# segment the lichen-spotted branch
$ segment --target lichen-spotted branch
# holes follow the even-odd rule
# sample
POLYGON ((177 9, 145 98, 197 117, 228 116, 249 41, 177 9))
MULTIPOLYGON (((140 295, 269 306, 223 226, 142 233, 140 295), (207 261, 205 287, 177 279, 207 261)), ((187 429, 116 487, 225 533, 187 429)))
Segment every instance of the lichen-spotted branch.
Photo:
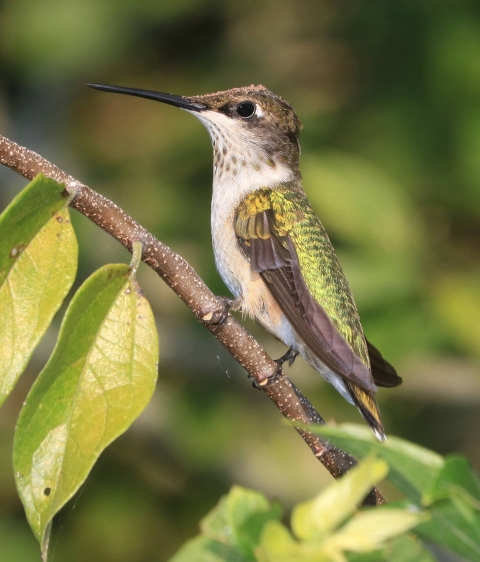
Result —
MULTIPOLYGON (((230 315, 223 299, 215 296, 186 261, 158 240, 111 201, 91 189, 34 152, 0 135, 0 163, 30 180, 40 173, 64 184, 71 198, 70 205, 112 236, 131 252, 133 241, 141 241, 143 246, 142 261, 155 270, 158 274, 187 305, 196 317, 227 349, 244 368, 255 383, 276 406, 287 419, 303 424, 320 424, 324 422, 320 415, 289 379, 252 336, 230 315)), ((320 437, 313 434, 299 426, 297 430, 314 454, 334 477, 338 478, 356 464, 356 460, 320 437)), ((385 502, 379 491, 374 488, 364 501, 365 505, 377 505, 385 502)))

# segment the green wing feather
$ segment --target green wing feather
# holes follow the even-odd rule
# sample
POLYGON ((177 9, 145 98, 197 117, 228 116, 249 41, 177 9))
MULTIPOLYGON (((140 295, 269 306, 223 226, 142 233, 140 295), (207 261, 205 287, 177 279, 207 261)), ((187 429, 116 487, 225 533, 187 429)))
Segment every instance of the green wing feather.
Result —
POLYGON ((356 354, 369 369, 370 364, 368 351, 360 320, 349 286, 327 234, 324 228, 304 194, 295 185, 287 184, 274 190, 260 190, 246 197, 240 206, 237 216, 236 232, 239 238, 249 239, 255 237, 266 238, 272 234, 263 227, 263 223, 253 220, 262 211, 272 210, 273 218, 269 225, 278 237, 290 236, 296 250, 303 278, 310 293, 317 303, 321 305, 332 321, 336 329, 350 345, 356 354))

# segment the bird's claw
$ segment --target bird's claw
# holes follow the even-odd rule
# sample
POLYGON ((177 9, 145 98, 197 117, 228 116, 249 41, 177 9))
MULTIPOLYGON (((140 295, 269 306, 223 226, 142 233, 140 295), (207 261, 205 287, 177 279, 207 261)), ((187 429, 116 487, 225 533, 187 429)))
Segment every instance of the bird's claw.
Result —
POLYGON ((290 367, 291 366, 292 366, 295 360, 299 353, 299 352, 295 350, 291 346, 288 350, 283 356, 278 359, 274 360, 277 364, 281 370, 284 363, 288 361, 290 367))

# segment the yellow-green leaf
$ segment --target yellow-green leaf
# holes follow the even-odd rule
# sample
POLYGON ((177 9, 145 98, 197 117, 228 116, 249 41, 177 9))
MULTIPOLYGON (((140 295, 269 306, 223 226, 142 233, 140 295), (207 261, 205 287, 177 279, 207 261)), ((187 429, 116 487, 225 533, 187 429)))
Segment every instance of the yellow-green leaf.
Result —
POLYGON ((246 559, 250 559, 256 546, 258 545, 263 527, 270 520, 280 519, 282 510, 279 504, 275 503, 271 504, 261 493, 238 486, 233 486, 228 495, 222 498, 218 504, 201 522, 200 526, 203 534, 210 539, 218 542, 235 546, 246 559))
POLYGON ((261 493, 238 486, 234 486, 228 496, 226 507, 228 520, 232 535, 232 539, 246 558, 252 556, 254 549, 259 542, 262 529, 265 524, 269 521, 281 518, 282 508, 278 503, 271 504, 261 493))
POLYGON ((8 396, 26 365, 32 353, 72 285, 76 273, 78 252, 76 239, 70 221, 65 195, 65 187, 47 178, 38 175, 14 200, 0 217, 0 405, 8 396))
POLYGON ((294 510, 292 516, 292 529, 297 537, 304 540, 321 539, 331 532, 350 515, 354 512, 373 485, 384 478, 388 472, 388 465, 384 461, 370 457, 361 462, 360 465, 351 470, 339 480, 332 482, 327 489, 314 499, 300 504, 294 510))
POLYGON ((242 554, 235 546, 223 544, 208 538, 202 535, 200 535, 188 541, 187 541, 175 555, 168 562, 246 562, 242 554))
POLYGON ((381 548, 386 540, 402 534, 422 522, 428 520, 429 516, 425 513, 403 509, 385 508, 374 509, 360 513, 351 520, 338 532, 327 539, 323 545, 324 551, 336 550, 360 552, 366 552, 381 548))
POLYGON ((16 482, 30 525, 45 554, 48 541, 48 527, 54 515, 76 491, 85 479, 92 466, 104 448, 119 435, 126 430, 147 404, 153 392, 157 376, 158 342, 152 311, 126 265, 108 265, 95 272, 80 288, 68 308, 56 347, 48 363, 31 389, 18 421, 14 446, 14 463, 16 482))
POLYGON ((319 547, 312 547, 296 541, 285 526, 277 521, 270 521, 264 527, 261 539, 261 545, 255 550, 256 558, 259 562, 329 562, 330 558, 320 551, 319 547))

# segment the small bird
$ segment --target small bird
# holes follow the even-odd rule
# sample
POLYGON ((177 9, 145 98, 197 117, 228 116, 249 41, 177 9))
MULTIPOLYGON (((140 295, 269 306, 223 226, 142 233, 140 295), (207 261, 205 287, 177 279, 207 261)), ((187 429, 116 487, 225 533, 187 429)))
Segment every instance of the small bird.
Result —
POLYGON ((199 96, 180 96, 137 89, 97 84, 88 84, 95 89, 151 99, 182 108, 197 117, 206 128, 212 141, 214 156, 211 226, 216 266, 223 280, 235 298, 232 308, 249 315, 288 346, 289 350, 278 362, 293 361, 298 354, 321 374, 350 403, 358 408, 378 439, 385 440, 385 432, 376 398, 377 386, 394 387, 403 382, 394 369, 365 338, 357 309, 343 271, 325 229, 313 209, 303 188, 299 168, 300 145, 299 141, 300 121, 290 104, 261 85, 238 88, 199 96))

